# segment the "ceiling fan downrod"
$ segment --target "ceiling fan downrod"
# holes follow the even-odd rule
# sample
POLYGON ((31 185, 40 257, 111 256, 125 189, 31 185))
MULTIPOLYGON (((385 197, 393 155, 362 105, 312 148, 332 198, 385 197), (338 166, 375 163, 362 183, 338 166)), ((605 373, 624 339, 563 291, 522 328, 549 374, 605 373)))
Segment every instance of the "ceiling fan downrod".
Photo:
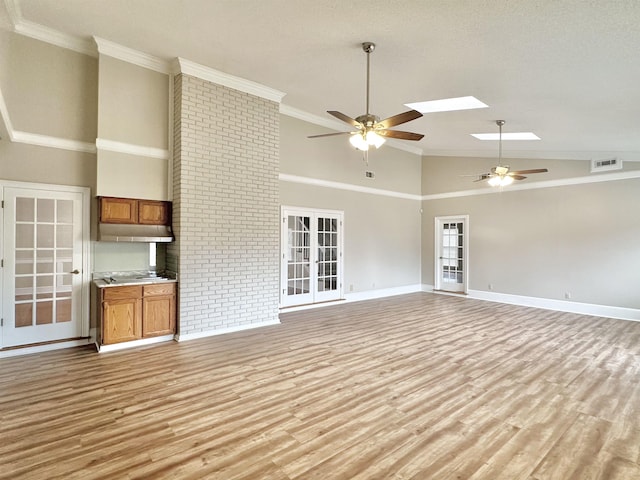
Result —
POLYGON ((370 96, 370 55, 375 49, 375 43, 369 42, 363 42, 362 47, 363 51, 367 54, 367 65, 366 88, 366 115, 369 116, 370 112, 369 100, 370 96))

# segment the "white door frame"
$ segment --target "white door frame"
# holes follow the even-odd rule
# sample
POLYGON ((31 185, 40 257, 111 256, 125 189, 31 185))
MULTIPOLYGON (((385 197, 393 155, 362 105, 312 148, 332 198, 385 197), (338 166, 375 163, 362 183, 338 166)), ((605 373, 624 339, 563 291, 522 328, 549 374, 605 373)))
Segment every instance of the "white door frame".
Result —
MULTIPOLYGON (((280 240, 281 246, 280 269, 280 307, 296 306, 302 304, 336 300, 343 298, 344 290, 344 258, 343 254, 344 248, 344 211, 288 206, 282 205, 281 210, 281 235, 280 240), (314 285, 309 294, 304 297, 307 301, 296 303, 291 302, 287 293, 288 277, 287 252, 288 244, 286 240, 288 236, 288 231, 286 222, 287 216, 292 214, 302 216, 310 216, 312 220, 317 217, 328 216, 337 217, 339 222, 338 231, 338 248, 337 269, 338 289, 329 294, 317 291, 318 264, 317 260, 318 244, 316 235, 310 235, 310 286, 314 285)), ((311 230, 315 232, 315 227, 311 230)))
POLYGON ((441 273, 442 267, 441 263, 442 239, 442 227, 444 223, 461 222, 464 224, 463 239, 463 274, 462 291, 457 293, 468 293, 469 265, 469 215, 450 215, 448 216, 436 216, 434 219, 434 233, 435 237, 434 244, 435 248, 434 253, 434 290, 448 291, 444 287, 441 277, 441 273))
MULTIPOLYGON (((82 282, 81 293, 81 309, 79 322, 81 327, 81 337, 89 337, 90 329, 90 309, 89 305, 91 272, 90 271, 90 217, 91 201, 90 188, 84 187, 34 183, 0 180, 0 197, 2 204, 0 211, 0 255, 3 260, 2 269, 4 269, 4 261, 6 257, 4 237, 4 220, 5 216, 4 205, 4 193, 6 188, 52 191, 71 193, 80 193, 82 197, 82 258, 81 275, 82 282)), ((13 308, 13 304, 8 305, 0 294, 0 311, 2 318, 6 318, 5 308, 13 308)), ((0 291, 4 291, 4 272, 0 277, 0 291)), ((3 348, 3 328, 0 328, 0 348, 3 348)))

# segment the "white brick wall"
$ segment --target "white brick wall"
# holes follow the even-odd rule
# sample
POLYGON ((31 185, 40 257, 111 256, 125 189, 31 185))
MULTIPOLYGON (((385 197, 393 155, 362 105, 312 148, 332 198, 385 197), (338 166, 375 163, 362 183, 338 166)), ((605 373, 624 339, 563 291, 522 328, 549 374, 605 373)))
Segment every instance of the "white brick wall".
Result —
POLYGON ((173 177, 174 187, 173 220, 176 242, 168 247, 167 267, 179 273, 179 287, 178 332, 183 335, 276 321, 278 316, 279 262, 279 109, 277 103, 183 74, 176 76, 174 84, 174 160, 173 177))

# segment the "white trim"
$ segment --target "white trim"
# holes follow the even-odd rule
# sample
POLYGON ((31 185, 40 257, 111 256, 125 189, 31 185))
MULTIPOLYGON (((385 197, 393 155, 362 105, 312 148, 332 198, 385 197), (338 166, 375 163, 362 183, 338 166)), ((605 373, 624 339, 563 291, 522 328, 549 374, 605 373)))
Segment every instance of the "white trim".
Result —
POLYGON ((508 186, 502 189, 491 187, 469 190, 449 192, 437 194, 424 195, 420 198, 424 201, 463 197, 469 196, 489 194, 507 193, 511 191, 519 191, 546 188, 587 184, 630 179, 640 178, 640 169, 631 171, 579 177, 542 181, 508 186))
MULTIPOLYGON (((284 104, 280 104, 280 113, 287 116, 294 118, 339 132, 345 132, 350 131, 346 128, 345 124, 331 119, 312 114, 296 108, 284 104)), ((410 144, 405 142, 391 139, 387 139, 386 145, 396 149, 402 150, 411 153, 422 156, 424 152, 422 148, 410 144)))
POLYGON ((6 358, 39 353, 73 347, 89 345, 93 343, 93 339, 89 338, 90 339, 83 339, 66 341, 30 347, 14 348, 4 350, 0 350, 0 358, 6 358))
POLYGON ((105 353, 127 349, 132 348, 160 343, 174 340, 174 335, 165 335, 163 336, 153 337, 130 341, 113 344, 105 345, 99 345, 95 343, 99 353, 105 353))
POLYGON ((538 308, 550 310, 602 317, 634 321, 640 321, 640 309, 610 306, 593 304, 526 296, 476 290, 468 290, 468 298, 508 304, 538 308))
POLYGON ((11 23, 14 28, 18 24, 22 17, 21 6, 20 8, 19 0, 3 0, 11 23))
POLYGON ((279 112, 284 115, 294 118, 323 127, 334 130, 347 132, 350 131, 345 124, 333 119, 335 117, 327 118, 310 113, 281 103, 279 107, 279 112))
POLYGON ((2 118, 9 136, 9 141, 15 141, 13 128, 11 122, 6 104, 1 89, 0 91, 0 114, 2 118))
POLYGON ((82 141, 44 135, 33 133, 18 131, 13 131, 13 136, 12 141, 19 143, 66 150, 96 154, 96 145, 92 143, 82 141))
POLYGON ((422 284, 411 285, 381 289, 371 290, 360 292, 353 292, 344 295, 344 298, 333 301, 287 307, 281 307, 280 313, 285 313, 334 306, 349 303, 383 298, 400 295, 425 291, 422 284))
POLYGON ((97 50, 101 55, 105 55, 129 63, 158 72, 165 74, 171 73, 171 62, 155 56, 129 48, 113 42, 94 36, 93 38, 97 46, 97 50))
POLYGON ((287 182, 311 185, 328 188, 331 188, 369 194, 385 196, 419 201, 423 199, 421 195, 398 192, 350 184, 294 175, 279 173, 279 180, 287 182))
POLYGON ((96 146, 97 150, 116 152, 145 157, 156 158, 165 160, 169 160, 169 150, 165 149, 144 146, 110 140, 100 138, 96 138, 96 146))
POLYGON ((279 103, 286 94, 282 92, 249 80, 234 76, 203 65, 178 57, 177 64, 178 72, 189 75, 250 94, 279 103))
MULTIPOLYGON (((593 158, 603 158, 615 156, 629 162, 640 161, 640 152, 632 151, 554 151, 528 150, 519 150, 517 151, 509 151, 509 158, 539 159, 550 160, 590 160, 593 158)), ((452 157, 491 158, 492 153, 488 150, 472 149, 474 150, 455 150, 451 149, 445 150, 429 150, 424 151, 424 157, 452 157)))
POLYGON ((14 31, 22 35, 83 54, 89 56, 96 57, 97 53, 95 48, 93 42, 74 36, 62 32, 40 24, 23 19, 19 19, 14 25, 14 31))
POLYGON ((269 321, 258 323, 248 324, 226 328, 205 331, 186 334, 179 334, 175 335, 174 339, 179 342, 192 340, 231 333, 269 326, 278 325, 282 323, 278 320, 269 321))

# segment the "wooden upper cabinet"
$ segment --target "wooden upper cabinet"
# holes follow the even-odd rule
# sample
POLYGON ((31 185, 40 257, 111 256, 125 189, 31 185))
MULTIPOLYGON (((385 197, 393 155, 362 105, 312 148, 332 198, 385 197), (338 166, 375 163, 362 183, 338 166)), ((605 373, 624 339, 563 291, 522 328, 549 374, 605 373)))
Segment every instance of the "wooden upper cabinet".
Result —
POLYGON ((171 202, 148 200, 123 198, 109 197, 100 197, 99 201, 100 223, 128 224, 171 225, 171 202))
POLYGON ((170 225, 171 221, 170 203, 168 202, 145 200, 138 200, 138 222, 141 224, 166 225, 170 225))
POLYGON ((138 224, 138 200, 125 198, 101 197, 100 200, 100 222, 103 223, 134 224, 138 224))

